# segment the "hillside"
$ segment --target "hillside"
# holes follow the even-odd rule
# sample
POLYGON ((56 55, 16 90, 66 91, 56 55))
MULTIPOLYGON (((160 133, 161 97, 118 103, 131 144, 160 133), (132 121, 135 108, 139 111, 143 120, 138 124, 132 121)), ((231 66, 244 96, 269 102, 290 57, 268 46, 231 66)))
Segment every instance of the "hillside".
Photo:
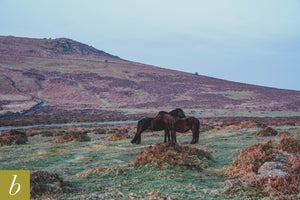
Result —
POLYGON ((96 121, 137 119, 143 115, 153 116, 158 110, 168 110, 178 107, 183 108, 187 113, 196 116, 254 116, 258 115, 265 116, 300 116, 300 91, 278 89, 239 83, 146 65, 124 60, 84 44, 68 39, 36 39, 0 36, 0 126, 20 124, 28 124, 59 123, 81 121, 96 121))

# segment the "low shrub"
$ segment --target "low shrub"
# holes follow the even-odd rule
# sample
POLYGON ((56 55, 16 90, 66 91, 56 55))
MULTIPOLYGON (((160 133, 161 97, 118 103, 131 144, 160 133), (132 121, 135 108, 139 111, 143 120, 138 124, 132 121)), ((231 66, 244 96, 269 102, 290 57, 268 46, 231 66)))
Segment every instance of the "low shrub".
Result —
POLYGON ((0 140, 0 146, 7 146, 17 144, 25 144, 28 140, 28 138, 25 132, 20 131, 16 130, 7 130, 9 131, 5 131, 2 135, 1 133, 0 140))
POLYGON ((148 164, 154 164, 160 167, 165 166, 169 167, 180 166, 184 166, 190 169, 196 169, 201 170, 207 165, 203 161, 207 160, 211 160, 213 159, 211 154, 203 150, 188 146, 184 146, 178 143, 174 146, 169 146, 171 145, 163 143, 159 143, 149 147, 146 151, 137 156, 135 160, 133 161, 132 165, 136 167, 141 166, 148 164))
POLYGON ((229 166, 229 170, 228 175, 230 178, 234 178, 238 177, 242 179, 246 179, 249 177, 249 173, 253 173, 257 174, 258 170, 265 162, 274 160, 275 158, 278 154, 278 147, 271 141, 268 142, 264 144, 255 144, 248 147, 242 151, 241 152, 238 157, 234 160, 232 165, 229 166))
MULTIPOLYGON (((229 178, 237 178, 238 182, 242 182, 250 187, 254 187, 267 194, 276 195, 296 194, 300 192, 300 177, 299 173, 300 163, 299 156, 290 156, 290 154, 284 154, 279 151, 279 147, 281 148, 284 146, 275 144, 271 141, 264 144, 255 144, 248 147, 242 151, 238 157, 234 160, 233 164, 229 166, 227 174, 229 178), (283 157, 286 157, 286 159, 278 159, 283 157)), ((282 140, 287 142, 286 138, 282 138, 282 140)))
POLYGON ((52 143, 59 143, 74 142, 78 141, 80 142, 89 141, 91 140, 89 136, 88 136, 86 132, 68 132, 58 137, 54 140, 53 139, 52 143))
POLYGON ((250 121, 245 121, 241 122, 240 127, 243 128, 256 128, 261 127, 263 126, 259 123, 253 120, 248 120, 250 121))
POLYGON ((291 165, 291 167, 296 173, 300 174, 300 155, 294 155, 290 157, 287 161, 287 163, 291 165))
POLYGON ((296 153, 300 152, 300 140, 295 138, 289 137, 282 137, 279 141, 280 145, 279 143, 280 149, 283 149, 281 150, 285 151, 289 153, 296 153))
POLYGON ((31 196, 35 196, 40 195, 44 193, 56 193, 62 190, 62 187, 67 186, 71 186, 71 184, 67 182, 64 182, 62 178, 60 178, 58 174, 45 171, 41 171, 37 170, 39 171, 31 171, 30 174, 30 190, 31 196))
POLYGON ((270 127, 267 127, 262 130, 256 133, 256 136, 264 137, 269 136, 276 136, 278 133, 276 130, 270 127))
POLYGON ((287 131, 282 131, 280 132, 279 132, 278 136, 281 137, 290 137, 293 135, 287 131))
POLYGON ((115 141, 122 140, 127 138, 127 133, 129 132, 125 129, 120 129, 122 130, 116 130, 118 131, 110 135, 106 138, 105 137, 104 141, 115 141))

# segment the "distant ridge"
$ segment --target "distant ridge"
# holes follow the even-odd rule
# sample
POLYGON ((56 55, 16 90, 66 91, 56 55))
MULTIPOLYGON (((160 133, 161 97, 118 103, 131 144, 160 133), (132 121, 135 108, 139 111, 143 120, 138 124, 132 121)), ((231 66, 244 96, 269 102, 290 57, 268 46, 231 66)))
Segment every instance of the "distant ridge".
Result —
POLYGON ((248 117, 267 116, 271 117, 294 116, 300 116, 300 91, 279 89, 240 83, 152 66, 124 60, 118 57, 73 40, 64 38, 54 39, 36 39, 7 36, 0 36, 0 126, 19 125, 79 122, 108 121, 136 120, 143 116, 154 116, 157 111, 164 110, 170 110, 178 107, 183 109, 187 114, 200 117, 229 117, 243 116, 248 117))
POLYGON ((29 56, 40 57, 51 58, 55 57, 60 58, 63 56, 89 56, 102 57, 119 58, 119 57, 111 55, 103 51, 97 49, 91 46, 69 39, 65 38, 51 39, 38 39, 24 38, 9 36, 0 36, 0 44, 1 42, 0 51, 1 54, 8 54, 22 56, 29 56))

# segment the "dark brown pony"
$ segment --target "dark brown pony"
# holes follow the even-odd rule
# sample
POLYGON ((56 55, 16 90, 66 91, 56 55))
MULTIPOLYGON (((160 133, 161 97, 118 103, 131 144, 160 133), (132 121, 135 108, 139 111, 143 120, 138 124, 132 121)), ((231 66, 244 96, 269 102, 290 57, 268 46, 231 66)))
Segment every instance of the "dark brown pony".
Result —
MULTIPOLYGON (((167 140, 167 136, 170 142, 170 135, 168 129, 165 128, 165 125, 162 120, 156 120, 153 118, 144 117, 138 121, 137 130, 137 131, 134 137, 131 142, 132 143, 140 144, 141 142, 141 133, 146 130, 149 129, 153 131, 158 131, 165 130, 165 136, 164 141, 166 144, 167 140)), ((186 117, 182 109, 178 108, 176 108, 176 109, 169 112, 170 115, 175 116, 178 118, 184 118, 186 117)))
MULTIPOLYGON (((199 128, 200 124, 199 120, 194 117, 182 118, 175 117, 164 111, 160 111, 159 114, 153 119, 158 123, 163 123, 166 131, 166 135, 167 133, 169 138, 169 130, 171 133, 171 142, 173 146, 176 142, 176 131, 179 132, 184 133, 191 129, 193 136, 191 143, 192 144, 198 143, 199 137, 199 128)), ((170 137, 169 140, 170 142, 170 137)))

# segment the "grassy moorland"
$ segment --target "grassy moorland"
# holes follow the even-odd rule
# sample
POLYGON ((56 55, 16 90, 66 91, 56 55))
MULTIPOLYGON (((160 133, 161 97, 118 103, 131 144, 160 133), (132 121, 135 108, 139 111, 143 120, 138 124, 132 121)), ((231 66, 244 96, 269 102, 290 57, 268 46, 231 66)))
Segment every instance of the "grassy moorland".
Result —
MULTIPOLYGON (((178 140, 182 145, 204 150, 212 156, 212 160, 207 159, 198 162, 199 167, 193 168, 186 164, 180 165, 170 163, 150 162, 135 166, 134 161, 142 152, 151 151, 151 146, 163 142, 163 132, 146 132, 142 134, 142 145, 131 145, 130 140, 135 133, 135 124, 130 125, 116 125, 51 128, 44 128, 25 130, 28 137, 27 145, 0 146, 0 170, 11 169, 24 169, 45 171, 58 174, 66 184, 63 188, 58 185, 49 184, 49 189, 42 194, 38 193, 32 195, 31 199, 259 199, 263 198, 270 199, 298 199, 297 194, 268 194, 261 188, 250 187, 238 182, 237 179, 228 179, 227 174, 229 166, 238 155, 240 151, 251 145, 259 143, 265 143, 271 140, 277 144, 280 136, 259 137, 254 134, 263 128, 247 128, 237 125, 210 127, 213 129, 202 130, 199 144, 192 145, 188 144, 191 140, 191 133, 178 134, 178 140), (74 133, 87 136, 89 140, 68 142, 60 140, 65 133, 74 133)), ((287 131, 295 138, 299 138, 300 125, 271 126, 279 132, 287 131)), ((195 157, 184 156, 179 159, 195 159, 195 157)), ((168 146, 177 158, 180 153, 175 153, 171 147, 168 146)))

